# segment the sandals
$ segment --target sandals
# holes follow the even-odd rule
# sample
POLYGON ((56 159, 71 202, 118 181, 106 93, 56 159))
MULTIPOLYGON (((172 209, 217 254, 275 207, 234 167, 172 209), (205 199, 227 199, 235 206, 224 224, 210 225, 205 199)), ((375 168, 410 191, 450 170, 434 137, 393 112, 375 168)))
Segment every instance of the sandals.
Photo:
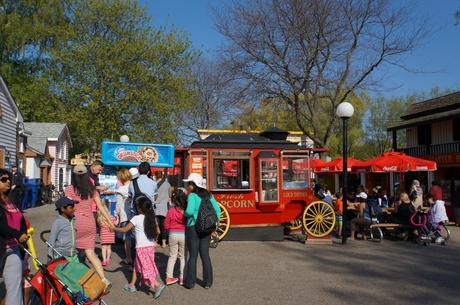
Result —
POLYGON ((123 288, 124 291, 126 292, 133 293, 137 292, 137 290, 135 286, 131 286, 130 284, 126 284, 123 288))

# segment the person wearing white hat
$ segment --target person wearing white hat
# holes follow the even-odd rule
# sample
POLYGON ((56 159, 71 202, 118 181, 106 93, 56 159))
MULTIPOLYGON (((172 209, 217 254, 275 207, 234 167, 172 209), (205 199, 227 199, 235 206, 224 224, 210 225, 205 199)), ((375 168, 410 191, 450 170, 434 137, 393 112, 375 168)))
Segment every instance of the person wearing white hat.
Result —
POLYGON ((203 280, 205 288, 210 288, 213 283, 213 274, 211 260, 209 254, 209 246, 211 234, 204 236, 198 234, 195 228, 195 225, 201 203, 203 198, 209 198, 216 213, 218 218, 218 223, 220 220, 220 209, 218 204, 214 197, 205 188, 205 182, 202 176, 196 173, 191 173, 188 178, 183 180, 186 183, 189 194, 187 201, 187 207, 184 214, 187 219, 185 235, 187 248, 189 252, 189 257, 187 264, 184 282, 184 287, 189 289, 193 288, 196 282, 197 256, 200 255, 203 266, 203 280))
MULTIPOLYGON (((366 201, 368 197, 368 196, 363 190, 356 195, 356 200, 359 205, 358 208, 359 213, 357 217, 351 220, 350 225, 350 229, 351 233, 350 240, 355 240, 355 236, 357 231, 361 228, 365 227, 370 226, 371 222, 371 217, 369 209, 366 206, 366 201)), ((365 239, 366 238, 364 232, 363 235, 363 239, 365 239)))
POLYGON ((137 168, 135 167, 132 168, 131 169, 130 167, 129 172, 131 176, 131 180, 136 179, 139 177, 139 172, 137 168))

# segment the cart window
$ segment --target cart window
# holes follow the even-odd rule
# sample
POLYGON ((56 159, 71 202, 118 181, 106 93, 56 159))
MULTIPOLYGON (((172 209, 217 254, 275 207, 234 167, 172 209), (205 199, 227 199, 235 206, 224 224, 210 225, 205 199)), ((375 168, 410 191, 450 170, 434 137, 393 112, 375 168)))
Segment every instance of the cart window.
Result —
POLYGON ((205 187, 207 187, 208 176, 207 163, 208 157, 207 159, 207 154, 206 152, 198 151, 193 151, 191 152, 190 163, 190 173, 197 173, 201 175, 203 177, 204 181, 205 187))
POLYGON ((309 178, 308 163, 308 158, 294 157, 290 157, 288 158, 283 158, 283 189, 293 190, 300 189, 305 189, 309 187, 309 181, 308 176, 309 178))
POLYGON ((249 189, 250 185, 249 181, 250 173, 250 163, 249 159, 239 159, 235 160, 229 159, 214 159, 214 181, 213 188, 218 189, 249 189))
POLYGON ((261 197, 263 202, 278 202, 279 193, 278 192, 278 160, 260 160, 261 170, 261 197))

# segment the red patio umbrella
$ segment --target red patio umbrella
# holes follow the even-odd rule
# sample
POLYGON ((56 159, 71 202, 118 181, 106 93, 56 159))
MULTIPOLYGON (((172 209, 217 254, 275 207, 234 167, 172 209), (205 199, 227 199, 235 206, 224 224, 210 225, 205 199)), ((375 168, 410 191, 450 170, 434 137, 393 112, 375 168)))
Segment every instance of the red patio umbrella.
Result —
POLYGON ((328 162, 321 159, 310 159, 310 168, 314 170, 315 168, 323 165, 328 162))
POLYGON ((412 157, 400 152, 386 152, 379 156, 367 161, 360 165, 356 165, 352 167, 353 171, 358 172, 369 172, 382 173, 397 172, 420 171, 433 171, 437 170, 437 166, 436 162, 423 159, 419 158, 412 157))
MULTIPOLYGON (((343 158, 338 158, 331 161, 318 166, 315 166, 314 169, 316 173, 342 173, 343 169, 343 158)), ((347 167, 348 167, 347 171, 350 172, 353 166, 362 165, 364 164, 364 162, 360 160, 350 157, 348 158, 347 159, 347 167)))

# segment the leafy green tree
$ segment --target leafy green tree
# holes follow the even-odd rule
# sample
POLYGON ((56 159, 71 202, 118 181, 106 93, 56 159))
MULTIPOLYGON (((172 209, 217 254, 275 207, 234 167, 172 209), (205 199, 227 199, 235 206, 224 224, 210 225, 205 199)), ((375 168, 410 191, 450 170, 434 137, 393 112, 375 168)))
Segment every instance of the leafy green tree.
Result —
POLYGON ((178 110, 190 107, 191 99, 191 62, 195 54, 185 33, 174 29, 169 30, 152 28, 146 9, 133 0, 81 0, 67 1, 61 0, 43 1, 21 0, 7 0, 0 5, 0 21, 1 33, 4 43, 0 43, 0 49, 4 63, 0 66, 27 120, 40 121, 56 121, 68 123, 73 139, 75 151, 98 150, 102 139, 117 139, 120 134, 129 134, 134 141, 153 141, 178 142, 178 137, 174 129, 179 121, 175 114, 178 110))
POLYGON ((49 90, 50 86, 49 80, 44 77, 43 72, 49 60, 48 52, 66 26, 63 0, 38 1, 30 0, 1 0, 0 5, 0 73, 8 84, 13 96, 19 105, 26 120, 31 121, 48 121, 57 119, 55 115, 60 106, 53 92, 49 90))

